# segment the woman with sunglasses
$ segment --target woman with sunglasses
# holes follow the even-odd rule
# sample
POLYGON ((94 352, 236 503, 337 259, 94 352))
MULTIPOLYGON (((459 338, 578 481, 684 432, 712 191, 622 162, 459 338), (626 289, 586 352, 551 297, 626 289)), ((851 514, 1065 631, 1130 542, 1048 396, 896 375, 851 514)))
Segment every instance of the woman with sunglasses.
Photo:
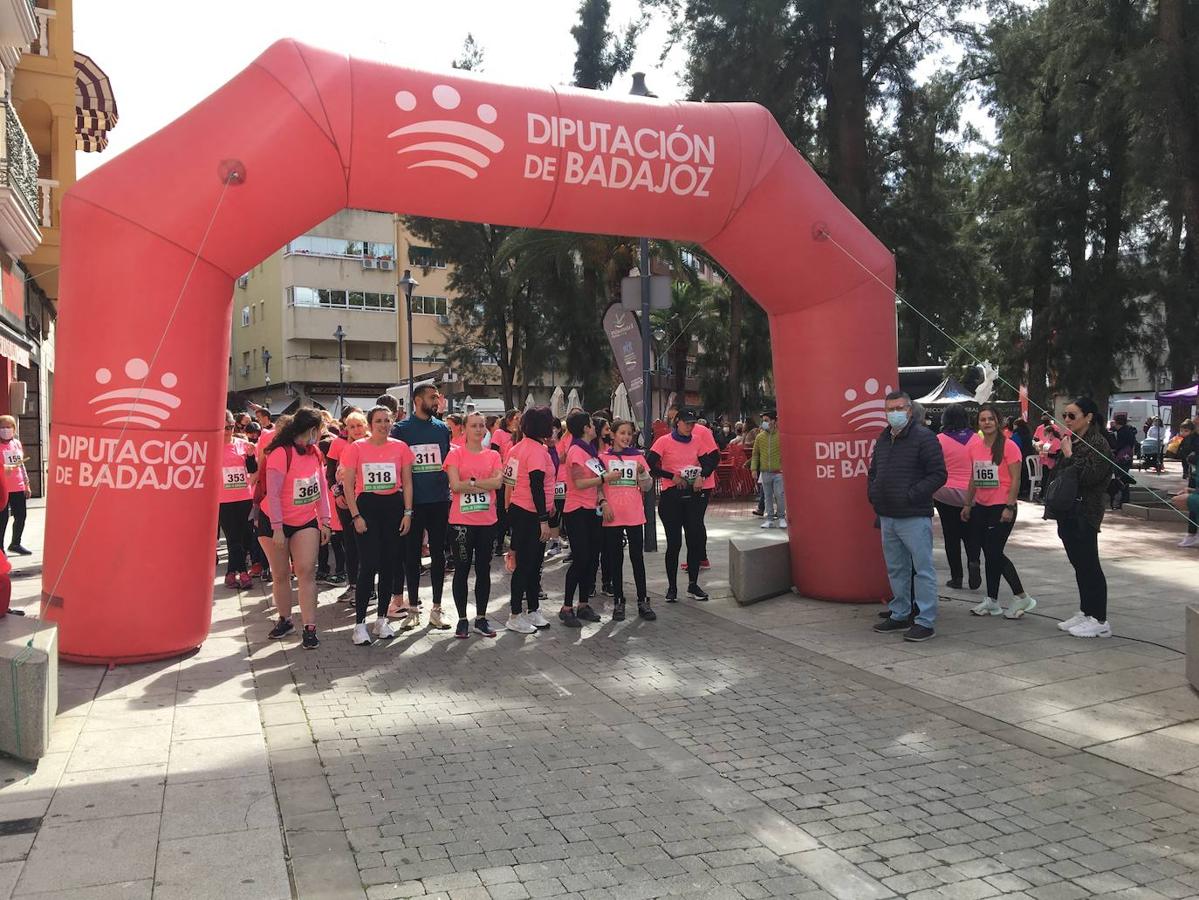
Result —
POLYGON ((1067 429, 1061 440, 1061 458, 1058 477, 1072 467, 1078 473, 1078 498, 1071 512, 1057 518, 1057 530, 1075 574, 1080 596, 1080 611, 1058 625, 1059 629, 1079 638, 1110 637, 1112 633, 1107 618, 1107 583, 1100 564, 1098 549, 1098 535, 1104 514, 1106 488, 1113 471, 1109 457, 1110 447, 1104 435, 1098 407, 1092 399, 1083 396, 1067 406, 1062 416, 1067 429))

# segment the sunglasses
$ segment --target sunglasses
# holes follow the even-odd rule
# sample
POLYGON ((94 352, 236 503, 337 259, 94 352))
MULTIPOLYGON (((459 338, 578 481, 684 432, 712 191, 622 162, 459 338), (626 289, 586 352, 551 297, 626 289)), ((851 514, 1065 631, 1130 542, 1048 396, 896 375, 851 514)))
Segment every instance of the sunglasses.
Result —
POLYGON ((1082 417, 1077 414, 1068 411, 1063 413, 1063 419, 1068 420, 1074 420, 1082 417))

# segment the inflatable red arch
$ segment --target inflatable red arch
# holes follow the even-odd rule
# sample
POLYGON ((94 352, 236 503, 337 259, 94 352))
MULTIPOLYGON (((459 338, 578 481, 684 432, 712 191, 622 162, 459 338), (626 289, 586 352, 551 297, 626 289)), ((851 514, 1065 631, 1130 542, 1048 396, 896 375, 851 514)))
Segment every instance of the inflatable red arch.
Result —
POLYGON ((641 235, 701 243, 769 313, 791 527, 790 544, 795 585, 807 596, 844 601, 876 600, 890 594, 863 482, 869 444, 884 420, 881 400, 897 374, 893 257, 834 197, 762 108, 754 104, 674 103, 567 89, 500 86, 462 72, 438 75, 338 55, 282 40, 195 109, 76 184, 63 199, 62 315, 60 329, 42 602, 44 616, 59 623, 62 656, 84 662, 135 662, 178 655, 202 644, 210 626, 219 465, 234 279, 298 234, 346 207, 579 232, 641 235))

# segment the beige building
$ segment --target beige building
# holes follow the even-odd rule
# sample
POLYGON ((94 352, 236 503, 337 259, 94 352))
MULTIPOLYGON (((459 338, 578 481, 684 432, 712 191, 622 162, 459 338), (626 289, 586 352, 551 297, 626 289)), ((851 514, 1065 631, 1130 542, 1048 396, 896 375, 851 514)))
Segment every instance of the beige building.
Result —
POLYGON ((444 380, 444 359, 437 352, 448 317, 447 267, 432 250, 412 240, 392 214, 346 209, 297 238, 238 279, 234 294, 229 383, 229 391, 270 408, 276 414, 300 405, 315 404, 332 411, 339 411, 339 329, 342 336, 340 364, 346 404, 368 407, 385 389, 406 398, 408 335, 404 292, 399 280, 407 268, 418 283, 412 291, 414 368, 417 383, 429 376, 444 380))

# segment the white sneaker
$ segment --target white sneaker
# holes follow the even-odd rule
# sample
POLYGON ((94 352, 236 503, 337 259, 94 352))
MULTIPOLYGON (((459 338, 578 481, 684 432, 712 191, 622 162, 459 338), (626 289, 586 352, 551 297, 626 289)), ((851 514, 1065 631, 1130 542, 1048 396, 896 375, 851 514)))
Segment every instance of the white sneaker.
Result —
POLYGON ((539 609, 525 614, 526 621, 537 629, 544 629, 550 627, 551 623, 544 616, 539 609))
POLYGON ((370 645, 372 641, 365 623, 357 623, 353 631, 352 640, 355 645, 360 646, 370 645))
POLYGON ((507 630, 522 634, 532 634, 538 630, 528 620, 526 614, 521 613, 510 615, 505 626, 507 630))
POLYGON ((1100 622, 1094 618, 1088 616, 1082 621, 1069 629, 1069 634, 1082 638, 1107 637, 1112 637, 1110 625, 1106 622, 1100 622))
POLYGON ((1199 534, 1188 534, 1177 546, 1181 548, 1188 548, 1199 547, 1199 534))
POLYGON ((374 626, 374 636, 383 640, 394 638, 398 633, 390 623, 386 617, 377 617, 374 626))
POLYGON ((765 519, 762 523, 760 527, 762 529, 771 529, 776 527, 774 521, 770 519, 765 519))
POLYGON ((1060 630, 1068 632, 1070 629, 1084 621, 1088 617, 1080 611, 1079 611, 1066 620, 1059 622, 1057 626, 1060 630))
POLYGON ((429 621, 430 627, 436 630, 448 630, 452 627, 444 618, 441 607, 435 605, 430 612, 429 621))
POLYGON ((1012 599, 1007 609, 1003 614, 1005 618, 1014 620, 1020 618, 1023 614, 1032 610, 1036 607, 1038 601, 1026 594, 1022 597, 1016 597, 1012 599))
POLYGON ((992 616, 998 616, 1002 614, 1003 610, 997 600, 987 597, 982 602, 971 608, 970 612, 974 615, 979 616, 991 615, 992 616))
POLYGON ((781 529, 788 529, 788 522, 785 516, 780 518, 777 527, 781 529))

